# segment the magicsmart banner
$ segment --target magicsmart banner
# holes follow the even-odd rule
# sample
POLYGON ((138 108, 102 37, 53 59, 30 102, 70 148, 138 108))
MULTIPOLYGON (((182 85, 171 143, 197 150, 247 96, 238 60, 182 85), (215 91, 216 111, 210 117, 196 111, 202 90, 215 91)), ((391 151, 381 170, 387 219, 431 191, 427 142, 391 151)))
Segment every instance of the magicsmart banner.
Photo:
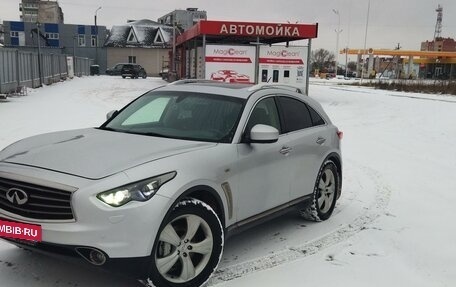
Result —
POLYGON ((220 81, 230 83, 255 83, 255 46, 243 46, 221 45, 206 45, 205 62, 206 62, 205 69, 205 79, 220 81))
POLYGON ((260 46, 259 65, 259 77, 258 81, 261 83, 274 83, 291 84, 301 86, 305 86, 307 77, 307 58, 308 48, 301 46, 260 46))

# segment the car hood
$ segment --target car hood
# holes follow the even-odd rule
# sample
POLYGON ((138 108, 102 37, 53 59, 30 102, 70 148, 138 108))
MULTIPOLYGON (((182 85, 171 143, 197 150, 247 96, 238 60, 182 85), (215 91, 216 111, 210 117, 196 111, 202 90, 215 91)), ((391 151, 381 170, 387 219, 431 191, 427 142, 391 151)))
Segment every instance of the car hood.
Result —
POLYGON ((90 179, 99 179, 148 162, 178 154, 215 146, 217 143, 210 143, 180 140, 115 132, 92 128, 87 129, 50 133, 32 137, 22 140, 5 148, 0 154, 0 161, 46 169, 90 179))

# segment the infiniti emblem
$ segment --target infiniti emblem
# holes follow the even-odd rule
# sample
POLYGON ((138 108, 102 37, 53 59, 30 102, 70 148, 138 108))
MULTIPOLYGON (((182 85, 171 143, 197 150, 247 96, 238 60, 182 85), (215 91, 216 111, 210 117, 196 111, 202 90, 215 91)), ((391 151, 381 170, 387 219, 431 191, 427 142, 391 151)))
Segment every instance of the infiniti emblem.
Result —
POLYGON ((28 200, 28 196, 26 192, 20 189, 16 188, 12 188, 7 191, 6 196, 7 200, 14 204, 20 205, 24 205, 28 200))

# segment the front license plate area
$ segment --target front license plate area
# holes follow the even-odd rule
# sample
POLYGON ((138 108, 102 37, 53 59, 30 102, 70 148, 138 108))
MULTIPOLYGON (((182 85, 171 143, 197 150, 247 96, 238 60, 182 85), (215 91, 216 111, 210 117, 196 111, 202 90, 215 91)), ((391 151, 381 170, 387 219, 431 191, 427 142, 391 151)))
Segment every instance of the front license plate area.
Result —
POLYGON ((20 243, 36 245, 35 244, 42 241, 42 229, 41 225, 31 224, 14 221, 8 220, 0 219, 0 237, 7 238, 20 243))

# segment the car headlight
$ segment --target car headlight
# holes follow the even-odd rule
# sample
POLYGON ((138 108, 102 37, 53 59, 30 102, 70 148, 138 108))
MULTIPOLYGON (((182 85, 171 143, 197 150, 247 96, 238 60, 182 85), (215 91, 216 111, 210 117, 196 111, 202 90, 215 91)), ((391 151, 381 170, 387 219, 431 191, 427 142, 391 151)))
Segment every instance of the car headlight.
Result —
POLYGON ((108 191, 102 192, 97 195, 97 198, 109 205, 114 207, 118 207, 123 205, 131 201, 146 201, 153 197, 160 187, 167 182, 171 180, 178 174, 174 171, 168 173, 130 184, 117 188, 108 191))

